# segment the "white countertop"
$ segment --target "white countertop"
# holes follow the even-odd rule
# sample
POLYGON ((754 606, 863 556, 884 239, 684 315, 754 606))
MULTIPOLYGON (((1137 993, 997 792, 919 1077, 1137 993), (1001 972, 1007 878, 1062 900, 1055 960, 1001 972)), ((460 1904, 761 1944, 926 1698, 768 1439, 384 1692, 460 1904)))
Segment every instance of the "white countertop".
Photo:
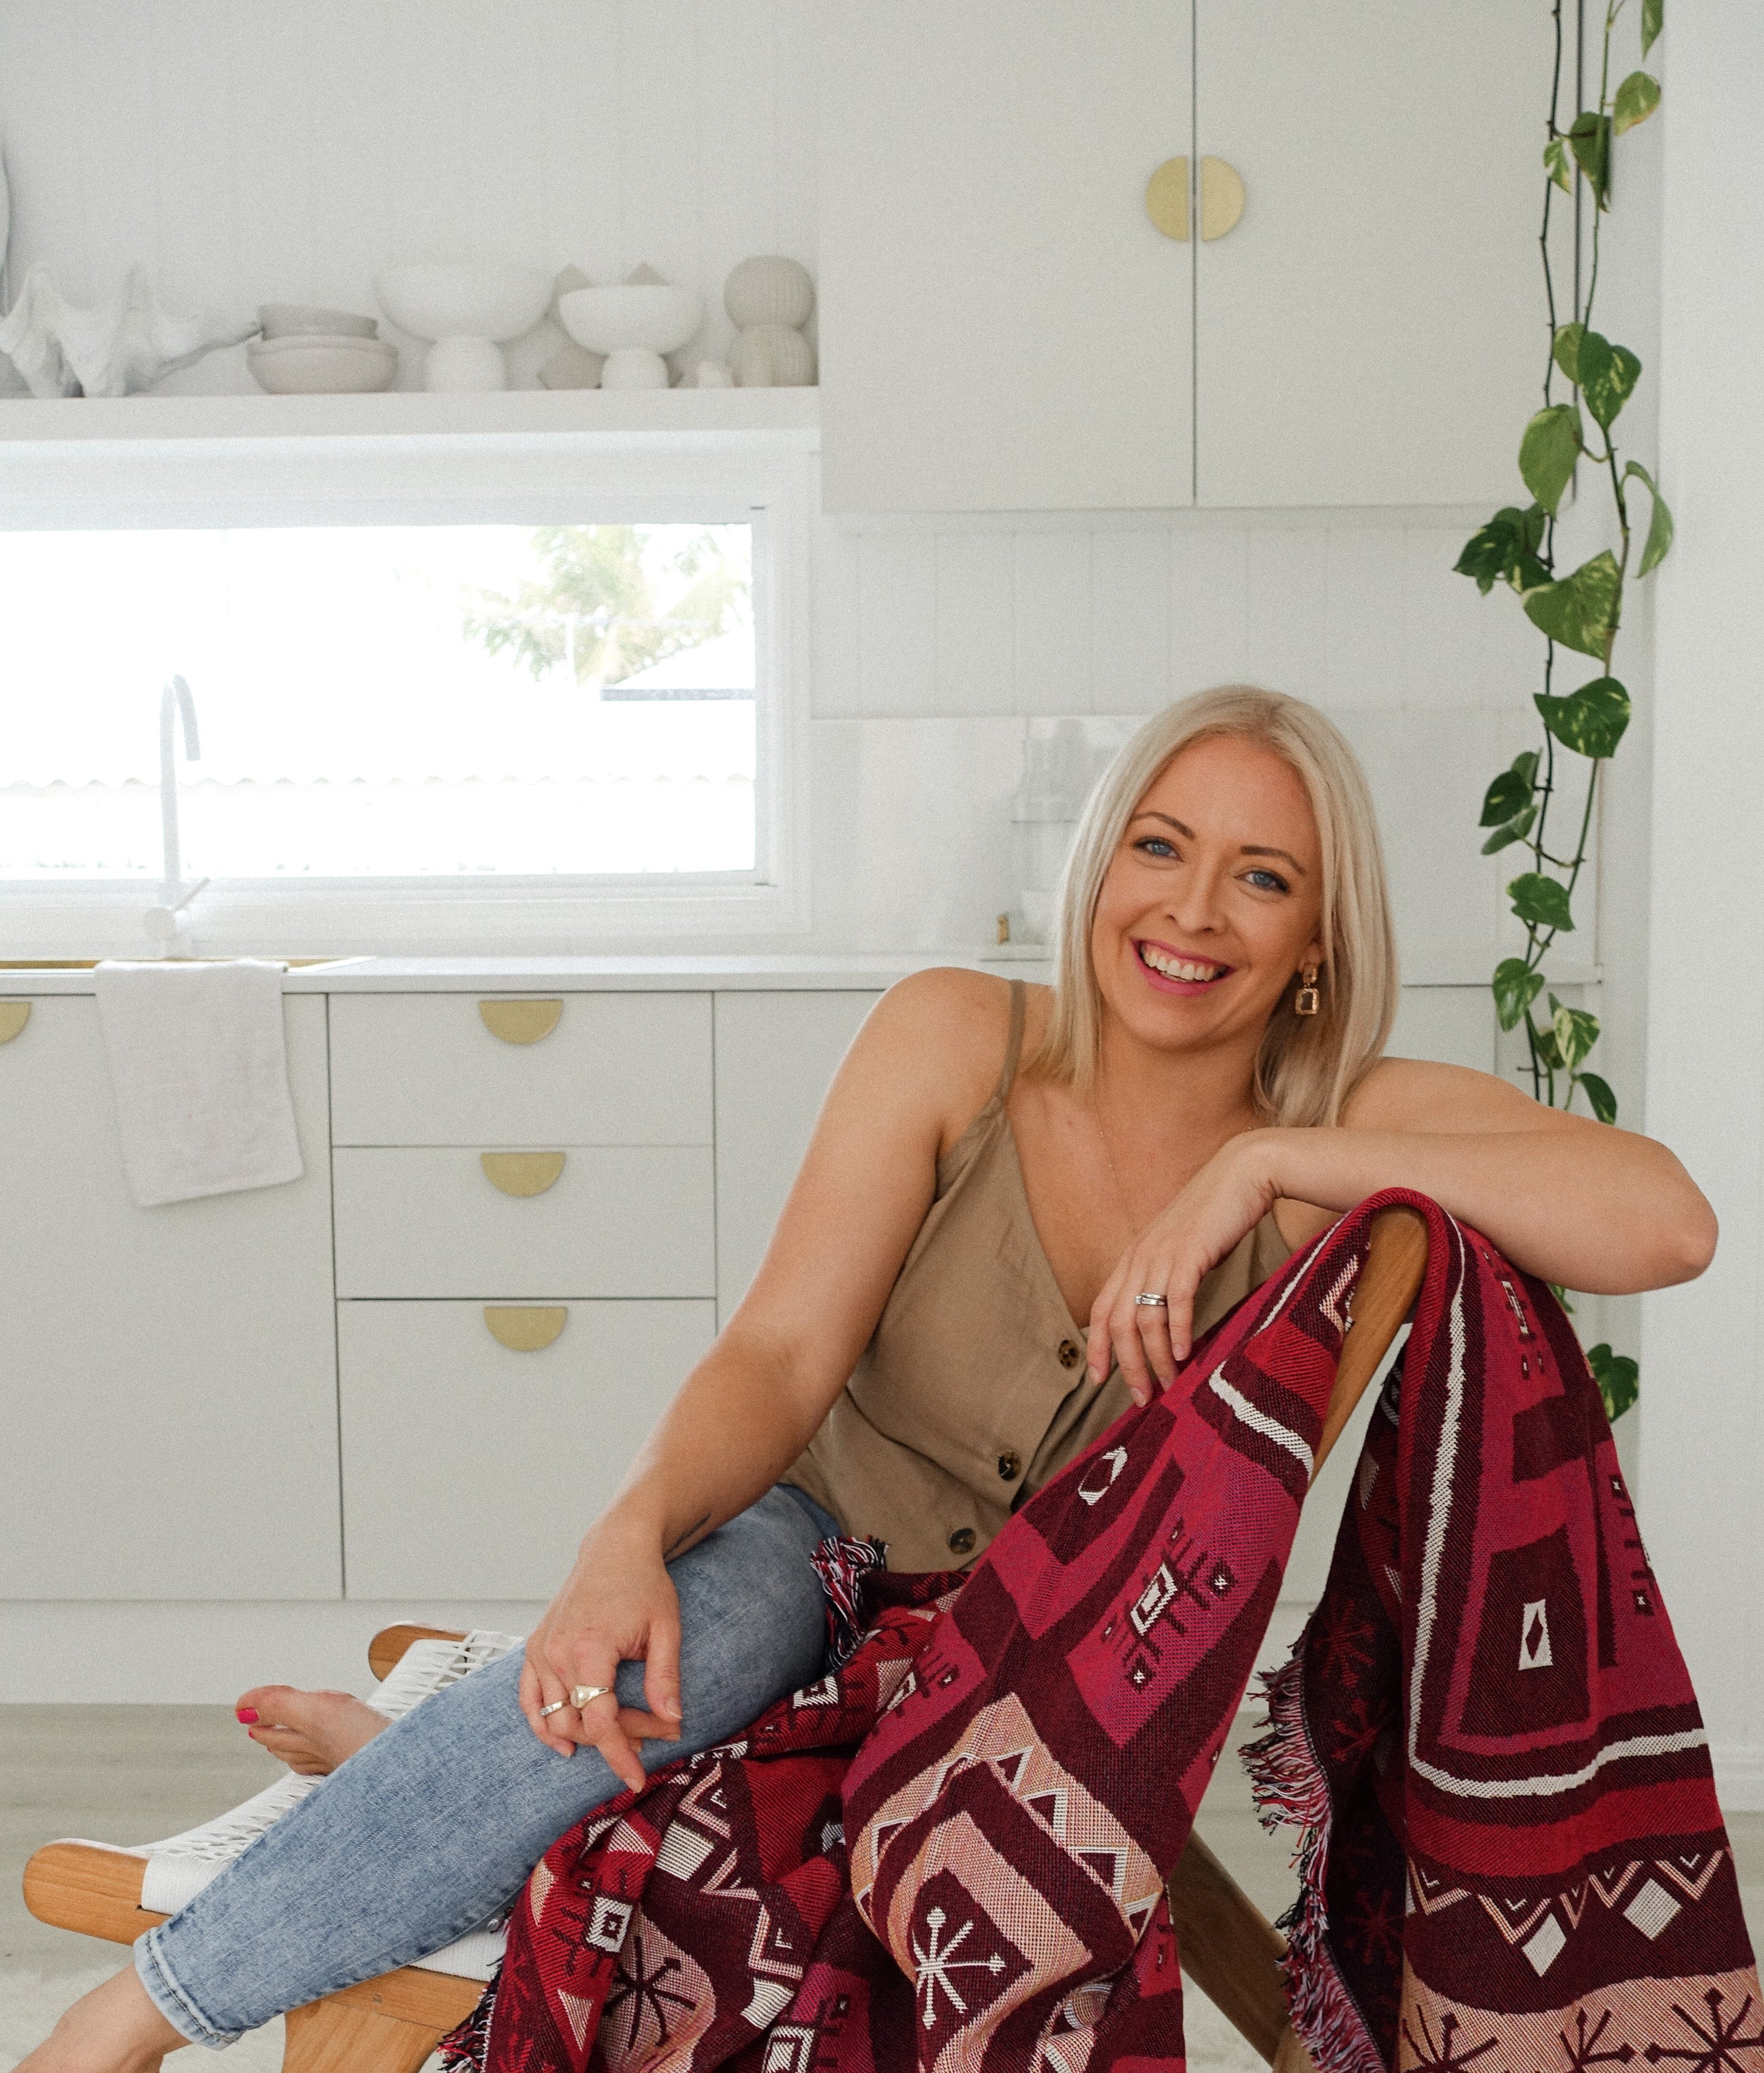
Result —
MULTIPOLYGON (((912 972, 941 966, 956 966, 1043 982, 1051 975, 1045 953, 1037 946, 1014 946, 989 953, 962 947, 918 952, 855 953, 840 956, 798 954, 680 956, 633 954, 574 957, 361 957, 290 969, 285 990, 293 993, 398 991, 480 992, 796 990, 809 991, 880 990, 912 972)), ((0 970, 0 997, 89 994, 94 989, 90 967, 44 967, 0 970)))

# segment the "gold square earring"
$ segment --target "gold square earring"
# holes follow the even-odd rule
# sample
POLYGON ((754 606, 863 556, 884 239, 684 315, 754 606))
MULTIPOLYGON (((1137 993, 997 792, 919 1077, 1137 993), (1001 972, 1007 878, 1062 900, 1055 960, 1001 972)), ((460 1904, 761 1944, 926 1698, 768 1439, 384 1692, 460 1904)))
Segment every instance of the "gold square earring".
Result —
POLYGON ((1301 983, 1294 1000, 1294 1012, 1301 1016, 1312 1016, 1319 1012, 1320 996, 1317 988, 1318 967, 1312 963, 1303 967, 1300 976, 1301 983))

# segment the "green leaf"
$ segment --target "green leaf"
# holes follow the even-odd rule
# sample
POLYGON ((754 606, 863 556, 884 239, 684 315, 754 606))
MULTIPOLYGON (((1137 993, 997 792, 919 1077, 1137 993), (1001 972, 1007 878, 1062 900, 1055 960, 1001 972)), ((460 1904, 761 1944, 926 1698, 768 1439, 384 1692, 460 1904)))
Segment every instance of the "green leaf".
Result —
POLYGON ((1618 87, 1613 105, 1614 134, 1620 135, 1647 119, 1657 109, 1662 98, 1659 82, 1647 73, 1638 70, 1630 74, 1618 87))
POLYGON ((1543 156, 1543 163, 1549 179, 1565 193, 1572 192, 1572 171, 1566 142, 1563 138, 1554 138, 1546 145, 1543 156))
POLYGON ((1567 577, 1526 593, 1522 600, 1527 616, 1551 639, 1602 660, 1620 619, 1622 578, 1617 561, 1606 550, 1567 577))
POLYGON ((1535 694, 1533 700, 1549 732, 1573 752, 1596 760, 1614 754, 1626 731, 1630 715, 1630 700, 1621 682, 1609 676, 1593 679, 1568 696, 1559 698, 1535 694))
POLYGON ((1585 445, 1578 409, 1572 402, 1549 406, 1535 414, 1527 425, 1519 448, 1519 465, 1522 477, 1542 509, 1553 517, 1556 514, 1563 492, 1572 477, 1577 459, 1585 445))
POLYGON ((1515 879, 1506 888, 1515 916, 1528 925, 1562 932, 1574 931, 1568 889, 1560 882, 1542 873, 1531 872, 1515 879))
POLYGON ((1570 381, 1577 382, 1579 379, 1577 363, 1579 346, 1585 327, 1579 321, 1560 326, 1555 333, 1552 345, 1552 356, 1556 364, 1570 381))
POLYGON ((1608 1342, 1602 1342, 1587 1350, 1588 1365, 1598 1387, 1608 1418, 1614 1424, 1638 1399, 1638 1365, 1632 1358, 1615 1355, 1608 1342))
POLYGON ((1494 854, 1527 836, 1536 817, 1536 806, 1528 802, 1520 813, 1489 836, 1482 847, 1481 854, 1486 855, 1494 854))
POLYGON ((1569 1292, 1564 1285, 1552 1282, 1548 1284, 1552 1295, 1565 1313, 1570 1316, 1576 1314, 1576 1306, 1572 1299, 1569 1292))
POLYGON ((1473 577, 1482 595, 1486 596, 1496 580, 1505 580, 1520 591, 1549 580, 1549 570, 1536 558, 1547 521, 1541 507, 1535 504, 1527 508, 1504 507, 1467 542, 1455 566, 1455 571, 1473 577))
POLYGON ((1647 56, 1653 43, 1663 31, 1664 0, 1642 0, 1642 14, 1641 47, 1642 57, 1647 56))
POLYGON ((1598 1075, 1592 1073, 1582 1073, 1576 1075, 1576 1083, 1585 1089, 1594 1118, 1602 1123, 1614 1124, 1618 1112, 1615 1095, 1606 1082, 1598 1075))
POLYGON ((1492 781, 1486 791, 1478 825, 1486 827, 1498 826, 1508 821, 1531 802, 1532 780, 1531 774, 1521 771, 1518 764, 1500 773, 1492 781))
POLYGON ((1568 147, 1593 192, 1598 207, 1602 210, 1609 206, 1611 119, 1591 109, 1578 114, 1566 136, 1568 147))
POLYGON ((1601 428, 1607 431, 1637 385, 1642 365, 1633 352, 1609 342, 1597 332, 1584 331, 1577 344, 1576 377, 1588 408, 1601 428))
POLYGON ((1539 1062, 1552 1074, 1566 1069, 1557 1046, 1552 1025, 1546 1024, 1533 1025, 1531 1032, 1532 1044, 1539 1062))
POLYGON ((1585 1011, 1564 1007, 1552 994, 1549 998, 1552 1016, 1552 1025, 1558 1051, 1566 1069, 1572 1074, 1596 1045, 1601 1029, 1597 1017, 1585 1011))
POLYGON ((1675 528, 1671 513, 1647 469, 1633 459, 1626 464, 1623 478, 1638 477, 1648 488, 1653 501, 1650 526, 1637 574, 1643 578, 1664 559, 1672 544, 1675 528))
POLYGON ((1502 960, 1495 969, 1491 984, 1501 1028, 1509 1031, 1516 1027, 1544 984, 1542 973, 1529 969, 1523 958, 1511 958, 1502 960))

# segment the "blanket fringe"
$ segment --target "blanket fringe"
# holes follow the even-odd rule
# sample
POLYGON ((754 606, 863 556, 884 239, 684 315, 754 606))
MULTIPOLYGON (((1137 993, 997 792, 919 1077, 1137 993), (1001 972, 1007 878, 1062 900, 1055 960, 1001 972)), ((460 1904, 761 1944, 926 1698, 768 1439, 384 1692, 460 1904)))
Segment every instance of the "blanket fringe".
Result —
POLYGON ((1262 1696, 1267 1707, 1267 1732, 1241 1751, 1259 1817, 1267 1830, 1292 1824, 1300 1831, 1292 1861, 1300 1878, 1298 1897, 1279 1924, 1289 1942, 1284 1965, 1291 2025, 1320 2073, 1385 2073, 1384 2062, 1329 1951, 1325 1886, 1332 1823, 1326 1776, 1313 1747, 1302 1708, 1302 1639, 1287 1664, 1261 1676, 1262 1696))
POLYGON ((491 2026, 502 1968, 500 1961, 476 2009, 464 2021, 437 2042, 435 2050, 445 2073, 484 2073, 487 2064, 491 2026))

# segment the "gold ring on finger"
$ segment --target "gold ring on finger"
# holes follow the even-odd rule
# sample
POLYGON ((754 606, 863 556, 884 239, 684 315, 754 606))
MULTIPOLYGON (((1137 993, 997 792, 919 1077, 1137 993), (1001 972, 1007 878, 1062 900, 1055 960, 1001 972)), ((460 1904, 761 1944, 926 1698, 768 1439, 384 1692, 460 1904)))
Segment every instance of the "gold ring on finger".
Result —
POLYGON ((583 1684, 571 1687, 569 1703, 579 1712, 586 1705, 600 1696, 608 1696, 614 1688, 583 1684))

